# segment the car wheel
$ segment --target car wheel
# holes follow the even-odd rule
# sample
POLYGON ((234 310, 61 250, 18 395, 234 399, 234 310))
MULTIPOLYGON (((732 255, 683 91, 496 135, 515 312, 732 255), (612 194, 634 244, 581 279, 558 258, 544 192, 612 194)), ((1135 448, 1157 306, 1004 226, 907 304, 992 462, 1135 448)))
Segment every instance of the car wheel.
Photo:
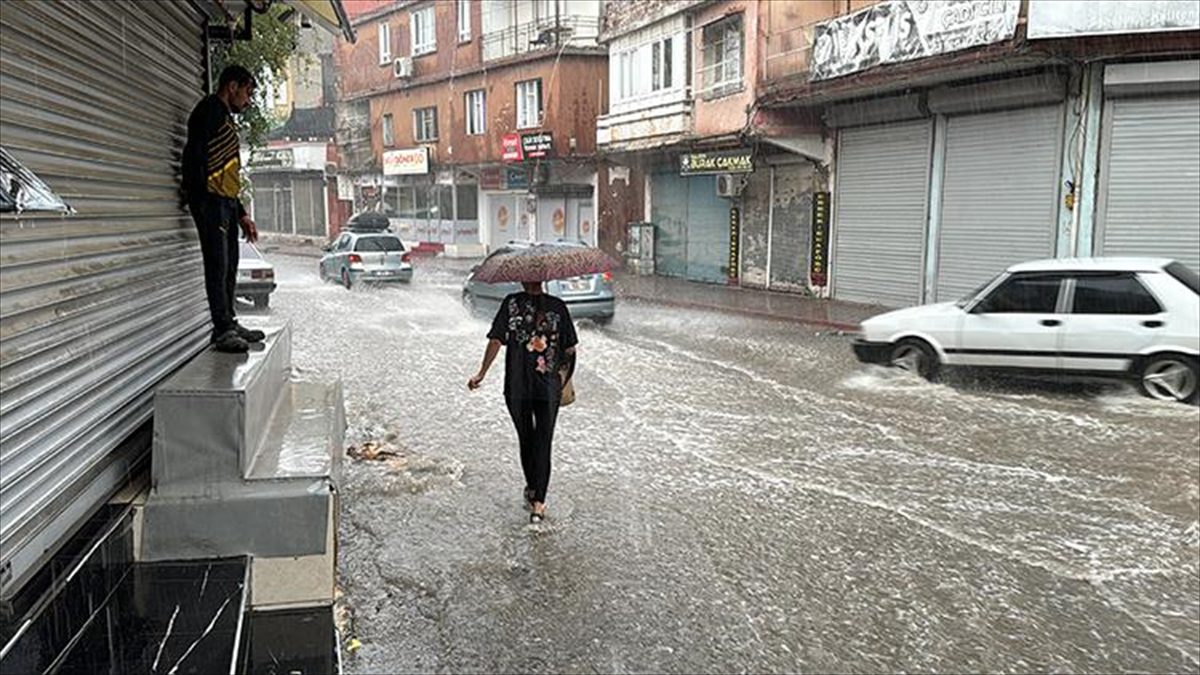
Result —
POLYGON ((330 280, 326 276, 324 272, 324 266, 320 264, 318 266, 318 278, 323 282, 327 282, 330 280))
POLYGON ((471 293, 463 291, 462 296, 462 302, 468 313, 472 316, 478 316, 479 312, 477 306, 474 296, 471 293))
POLYGON ((897 343, 892 347, 888 361, 890 366, 916 374, 928 380, 932 381, 936 379, 940 365, 938 357, 932 347, 923 341, 914 339, 906 339, 897 343))
POLYGON ((1200 393, 1200 377, 1195 364, 1180 356, 1165 355, 1151 357, 1146 360, 1139 379, 1141 388, 1144 394, 1157 400, 1185 402, 1196 402, 1200 393))
POLYGON ((254 297, 254 306, 259 309, 265 309, 269 307, 269 303, 270 295, 259 295, 254 297))
POLYGON ((593 320, 597 325, 602 326, 606 326, 611 324, 614 319, 614 316, 611 315, 607 316, 603 316, 595 317, 593 320))
POLYGON ((352 289, 352 281, 348 271, 348 269, 343 268, 341 272, 341 282, 344 287, 348 289, 352 289))

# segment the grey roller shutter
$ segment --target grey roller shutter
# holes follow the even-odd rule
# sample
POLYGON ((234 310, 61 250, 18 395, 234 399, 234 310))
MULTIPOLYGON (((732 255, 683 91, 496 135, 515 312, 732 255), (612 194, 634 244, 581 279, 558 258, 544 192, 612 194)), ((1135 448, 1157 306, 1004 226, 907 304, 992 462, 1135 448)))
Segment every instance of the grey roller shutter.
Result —
POLYGON ((1183 95, 1109 100, 1106 104, 1102 148, 1100 196, 1097 215, 1099 230, 1096 240, 1096 253, 1106 255, 1163 256, 1180 260, 1194 269, 1200 269, 1200 111, 1200 95, 1183 95))
POLYGON ((835 225, 835 248, 833 260, 833 293, 838 299, 898 306, 920 302, 932 135, 931 120, 840 130, 836 178, 835 225))
POLYGON ((0 214, 0 565, 0 593, 7 597, 59 542, 121 483, 139 460, 123 441, 150 418, 153 386, 204 347, 207 325, 200 260, 193 225, 179 204, 179 162, 189 113, 204 89, 202 19, 186 1, 22 2, 4 2, 0 15, 0 143, 75 208, 75 215, 0 214))
POLYGON ((1053 256, 1058 212, 1058 183, 1061 148, 1063 108, 1058 105, 952 117, 947 120, 945 168, 943 182, 936 299, 940 301, 957 300, 1012 264, 1053 256))

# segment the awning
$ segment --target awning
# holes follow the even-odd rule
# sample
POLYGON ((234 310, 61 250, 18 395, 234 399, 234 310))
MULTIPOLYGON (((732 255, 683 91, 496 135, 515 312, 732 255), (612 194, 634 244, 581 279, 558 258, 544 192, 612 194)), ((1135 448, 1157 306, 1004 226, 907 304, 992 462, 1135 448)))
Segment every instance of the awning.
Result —
POLYGON ((341 34, 352 43, 356 40, 355 32, 341 0, 199 0, 199 7, 207 13, 211 20, 219 22, 232 22, 249 6, 260 12, 275 2, 281 2, 295 9, 312 21, 328 31, 341 34))

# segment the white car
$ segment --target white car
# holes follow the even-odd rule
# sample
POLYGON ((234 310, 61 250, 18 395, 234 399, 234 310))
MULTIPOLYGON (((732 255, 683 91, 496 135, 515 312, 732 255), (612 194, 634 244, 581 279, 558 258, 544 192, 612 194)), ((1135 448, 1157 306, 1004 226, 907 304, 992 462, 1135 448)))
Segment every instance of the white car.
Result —
POLYGON ((1196 402, 1200 388, 1200 275, 1183 264, 1166 259, 1139 258, 1054 259, 1015 265, 962 300, 891 311, 864 321, 853 351, 861 361, 897 366, 933 380, 943 366, 1013 369, 1124 378, 1138 382, 1143 392, 1155 399, 1196 402))
POLYGON ((273 265, 266 260, 254 245, 244 240, 239 240, 239 252, 238 273, 235 286, 235 296, 246 298, 253 302, 256 308, 264 309, 269 306, 270 295, 276 290, 273 265))

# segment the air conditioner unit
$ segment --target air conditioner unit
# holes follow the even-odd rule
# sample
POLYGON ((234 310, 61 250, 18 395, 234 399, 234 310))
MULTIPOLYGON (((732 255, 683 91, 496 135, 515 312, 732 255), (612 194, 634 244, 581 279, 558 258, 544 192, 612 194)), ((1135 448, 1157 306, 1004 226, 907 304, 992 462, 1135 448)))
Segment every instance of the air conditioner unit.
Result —
POLYGON ((716 177, 716 192, 719 197, 731 198, 739 196, 742 192, 745 186, 746 181, 742 176, 735 174, 718 174, 716 177))
POLYGON ((393 64, 394 70, 394 77, 397 79, 410 79, 413 75, 413 61, 411 57, 401 57, 396 59, 393 64))

